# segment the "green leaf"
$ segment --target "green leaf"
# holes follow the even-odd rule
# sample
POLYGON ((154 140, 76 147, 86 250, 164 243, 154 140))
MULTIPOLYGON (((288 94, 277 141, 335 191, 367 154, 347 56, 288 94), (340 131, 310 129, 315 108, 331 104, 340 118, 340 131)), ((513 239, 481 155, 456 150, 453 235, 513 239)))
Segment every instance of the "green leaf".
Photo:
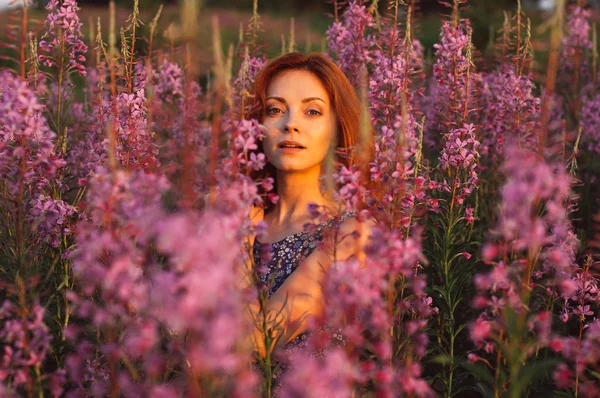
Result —
POLYGON ((592 370, 588 370, 588 373, 597 379, 599 379, 600 381, 600 373, 596 372, 592 370))
POLYGON ((572 398, 574 397, 572 390, 560 391, 561 390, 556 390, 552 393, 556 396, 562 396, 572 398))
POLYGON ((558 362, 561 361, 557 358, 552 358, 531 363, 523 367, 519 373, 518 377, 518 381, 512 381, 515 383, 520 383, 521 388, 525 388, 532 382, 548 374, 549 371, 555 367, 558 362))
POLYGON ((455 333, 455 337, 459 335, 462 330, 468 326, 467 324, 462 324, 456 329, 455 333))
POLYGON ((476 377, 486 382, 490 385, 493 385, 495 381, 494 376, 490 373, 485 365, 480 365, 471 363, 467 361, 463 361, 461 364, 466 370, 470 372, 476 377))
MULTIPOLYGON (((452 396, 458 395, 461 393, 469 391, 473 392, 482 393, 482 388, 481 384, 479 387, 475 386, 465 386, 455 389, 453 389, 453 393, 452 396)), ((493 392, 490 388, 489 392, 493 397, 493 392)))
POLYGON ((429 360, 429 362, 444 365, 446 365, 451 363, 451 357, 448 355, 437 355, 429 360))

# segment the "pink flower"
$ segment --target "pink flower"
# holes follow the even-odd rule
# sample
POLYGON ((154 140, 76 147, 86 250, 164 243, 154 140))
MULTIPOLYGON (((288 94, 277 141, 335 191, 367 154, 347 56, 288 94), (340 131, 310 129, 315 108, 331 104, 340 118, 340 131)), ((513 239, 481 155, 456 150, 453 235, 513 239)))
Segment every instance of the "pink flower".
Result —
POLYGON ((561 339, 559 338, 553 338, 550 340, 549 347, 551 349, 555 352, 560 352, 562 351, 563 343, 561 339))
POLYGON ((343 351, 336 349, 326 354, 324 358, 320 360, 302 353, 297 353, 292 356, 290 364, 291 369, 281 382, 281 397, 297 398, 302 397, 336 397, 343 398, 351 395, 351 386, 356 373, 351 363, 343 351))
POLYGON ((480 356, 474 353, 469 353, 467 356, 468 361, 472 363, 474 363, 482 359, 480 356))
POLYGON ((441 129, 446 130, 448 121, 450 129, 461 128, 468 120, 469 113, 473 112, 475 101, 476 79, 477 75, 467 56, 469 50, 471 25, 469 21, 463 19, 457 22, 447 20, 442 24, 439 43, 434 44, 436 60, 433 69, 433 83, 430 92, 434 112, 428 115, 431 119, 431 130, 441 129), (467 110, 467 120, 463 120, 462 111, 467 110))
POLYGON ((37 198, 32 201, 32 206, 26 217, 26 221, 32 222, 32 228, 37 231, 41 239, 53 247, 58 247, 63 237, 71 234, 71 224, 75 216, 78 212, 76 208, 61 200, 55 200, 44 195, 40 194, 37 198))
POLYGON ((593 47, 593 43, 590 36, 591 30, 591 10, 579 6, 571 7, 568 17, 566 29, 567 33, 562 39, 560 67, 559 71, 557 84, 570 92, 576 84, 575 79, 575 75, 579 76, 579 83, 591 81, 594 72, 590 60, 593 47))
POLYGON ((523 76, 505 63, 501 65, 502 70, 493 71, 485 75, 482 80, 483 84, 483 101, 488 111, 481 113, 481 141, 482 145, 481 152, 484 160, 491 164, 495 163, 505 155, 510 155, 505 150, 506 141, 516 141, 521 146, 534 151, 537 147, 537 135, 534 130, 539 122, 540 114, 541 100, 534 95, 535 86, 531 76, 523 76))
POLYGON ((568 370, 567 364, 562 363, 557 366, 556 370, 551 374, 558 388, 563 389, 570 388, 573 383, 573 374, 569 368, 568 370))
MULTIPOLYGON (((182 68, 177 64, 173 62, 169 62, 167 58, 162 60, 162 65, 153 71, 152 79, 154 92, 157 98, 156 99, 163 103, 181 105, 184 98, 184 73, 182 68)), ((145 68, 141 70, 145 72, 145 68)))
POLYGON ((361 67, 366 66, 370 59, 373 46, 375 45, 375 38, 370 34, 369 30, 375 26, 372 16, 365 5, 361 5, 356 1, 351 1, 341 17, 341 22, 335 22, 329 28, 326 33, 328 43, 328 47, 340 67, 353 83, 357 84, 357 81, 361 67))
MULTIPOLYGON (((18 390, 25 390, 25 385, 32 380, 30 374, 46 365, 47 358, 51 352, 51 342, 53 338, 48 327, 44 322, 45 311, 36 301, 27 312, 20 308, 7 299, 0 305, 0 345, 4 348, 0 360, 0 382, 5 383, 18 390)), ((56 392, 61 391, 61 384, 57 385, 63 378, 63 371, 57 370, 46 373, 50 380, 52 390, 56 392)))
POLYGON ((482 342, 490 336, 492 331, 492 327, 491 322, 481 317, 480 317, 470 326, 470 336, 472 340, 476 343, 482 342))
POLYGON ((44 114, 44 106, 39 101, 35 93, 23 79, 9 72, 2 72, 0 76, 0 179, 6 183, 9 195, 16 198, 21 183, 29 189, 30 193, 34 196, 47 186, 56 175, 58 169, 66 163, 56 155, 54 149, 54 139, 57 135, 50 129, 44 114), (21 163, 24 158, 24 170, 18 167, 21 163))
POLYGON ((578 315, 583 319, 587 316, 595 314, 590 310, 590 306, 589 305, 585 305, 585 306, 580 305, 572 312, 576 315, 578 315))
MULTIPOLYGON (((68 63, 60 66, 68 70, 75 69, 83 76, 87 74, 84 66, 85 58, 88 49, 83 40, 82 25, 76 12, 79 10, 76 0, 64 0, 59 4, 59 0, 50 0, 46 6, 48 13, 45 23, 46 31, 39 44, 40 52, 49 54, 49 56, 40 54, 39 60, 49 67, 53 66, 57 61, 50 56, 58 49, 65 45, 68 56, 68 63)), ((61 59, 62 55, 57 59, 61 59)))

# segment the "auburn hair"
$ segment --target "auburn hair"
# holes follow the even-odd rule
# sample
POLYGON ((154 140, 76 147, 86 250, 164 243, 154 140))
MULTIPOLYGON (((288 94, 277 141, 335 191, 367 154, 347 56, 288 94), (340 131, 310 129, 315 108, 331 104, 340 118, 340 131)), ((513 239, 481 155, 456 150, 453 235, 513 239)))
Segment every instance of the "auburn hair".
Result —
MULTIPOLYGON (((361 105, 355 89, 341 69, 329 58, 321 53, 311 53, 306 55, 299 52, 292 52, 281 56, 269 62, 259 73, 256 78, 252 93, 254 103, 248 115, 249 119, 257 119, 261 124, 266 116, 267 91, 274 78, 285 71, 294 70, 303 70, 308 71, 315 75, 320 81, 328 95, 337 120, 337 133, 335 139, 335 157, 337 162, 350 167, 360 162, 358 148, 361 123, 361 105)), ((251 176, 255 179, 270 177, 274 178, 276 191, 275 169, 269 162, 263 169, 251 176)), ((372 134, 370 136, 366 150, 368 159, 362 159, 363 163, 371 160, 373 151, 372 134)), ((263 152, 262 142, 259 142, 257 152, 263 152)))

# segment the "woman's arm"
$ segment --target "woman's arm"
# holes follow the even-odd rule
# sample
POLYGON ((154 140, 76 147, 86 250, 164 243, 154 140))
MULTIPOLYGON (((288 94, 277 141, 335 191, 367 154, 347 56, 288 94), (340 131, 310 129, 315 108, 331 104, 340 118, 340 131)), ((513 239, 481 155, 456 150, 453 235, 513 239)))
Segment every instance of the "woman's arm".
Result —
MULTIPOLYGON (((333 262, 347 260, 354 256, 361 260, 363 251, 373 225, 373 221, 360 222, 354 218, 348 218, 341 224, 337 233, 328 234, 324 247, 316 250, 299 265, 267 302, 267 314, 279 314, 270 324, 275 325, 280 324, 280 327, 274 330, 274 336, 278 346, 282 346, 306 330, 308 326, 308 319, 312 316, 321 315, 324 309, 324 300, 322 292, 322 284, 324 280, 325 274, 333 262)), ((259 328, 255 327, 253 336, 254 348, 264 359, 266 352, 263 336, 259 328)), ((260 316, 258 303, 254 303, 249 307, 254 320, 260 316)))

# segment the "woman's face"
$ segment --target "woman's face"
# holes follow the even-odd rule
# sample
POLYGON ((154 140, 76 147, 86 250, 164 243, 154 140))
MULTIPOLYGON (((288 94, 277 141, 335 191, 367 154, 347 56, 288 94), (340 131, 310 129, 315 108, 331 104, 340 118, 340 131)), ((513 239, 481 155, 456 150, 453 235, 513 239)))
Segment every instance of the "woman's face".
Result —
POLYGON ((313 73, 303 70, 289 70, 280 73, 272 80, 267 90, 266 115, 263 123, 266 127, 266 135, 262 142, 265 155, 271 164, 279 171, 290 172, 307 171, 315 168, 319 168, 333 142, 336 132, 337 119, 329 97, 321 82, 313 73))

